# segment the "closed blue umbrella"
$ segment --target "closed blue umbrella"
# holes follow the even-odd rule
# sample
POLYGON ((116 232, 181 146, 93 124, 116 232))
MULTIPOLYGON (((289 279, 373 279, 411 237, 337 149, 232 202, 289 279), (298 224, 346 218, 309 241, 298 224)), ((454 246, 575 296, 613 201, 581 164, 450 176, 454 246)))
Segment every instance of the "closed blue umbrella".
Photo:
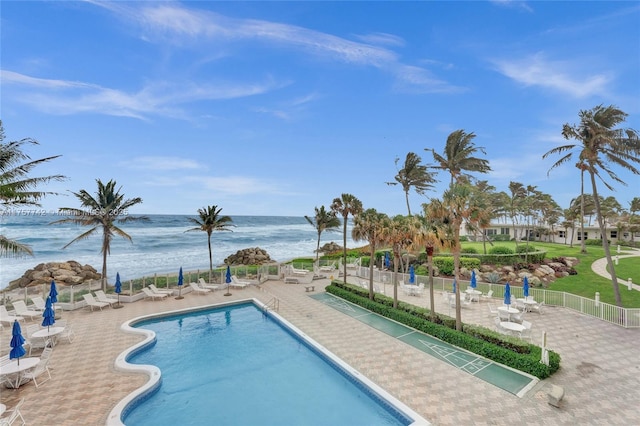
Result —
POLYGON ((14 320, 12 331, 12 337, 10 343, 11 350, 10 351, 10 359, 17 359, 18 364, 19 366, 19 359, 26 354, 26 351, 22 345, 25 343, 25 339, 21 334, 21 329, 18 321, 14 320))
POLYGON ((529 296, 529 284, 527 276, 524 277, 523 289, 523 293, 525 297, 525 298, 529 296))
POLYGON ((455 293, 456 293, 456 280, 454 279, 452 288, 452 292, 455 293))
POLYGON ((227 283, 227 293, 223 294, 226 296, 232 295, 231 294, 229 291, 230 284, 232 281, 231 273, 229 264, 227 266, 225 278, 225 282, 227 283))
POLYGON ((51 303, 53 304, 58 302, 57 295, 58 297, 58 294, 55 281, 53 279, 51 282, 49 297, 51 298, 51 303))
POLYGON ((118 302, 117 307, 122 307, 122 305, 120 303, 119 297, 122 290, 122 286, 120 277, 119 272, 116 275, 115 288, 114 290, 115 292, 118 296, 118 302))
POLYGON ((477 286, 477 281, 476 277, 475 270, 472 270, 472 273, 470 283, 471 288, 475 289, 477 286))
POLYGON ((511 303, 511 298, 510 287, 509 283, 506 283, 504 293, 504 304, 506 305, 510 305, 511 303))
POLYGON ((390 265, 390 256, 389 252, 385 252, 385 256, 384 263, 385 268, 388 269, 390 265))
POLYGON ((410 284, 414 284, 415 282, 415 274, 414 267, 412 264, 409 269, 409 273, 410 277, 409 278, 409 282, 410 284))
POLYGON ((183 270, 181 266, 179 270, 178 280, 179 296, 175 299, 180 299, 184 298, 181 296, 181 290, 184 283, 183 274, 183 270))
POLYGON ((51 297, 49 296, 46 301, 45 306, 45 308, 43 312, 43 319, 42 326, 45 327, 45 325, 49 331, 49 327, 55 323, 55 315, 54 310, 52 306, 51 297))

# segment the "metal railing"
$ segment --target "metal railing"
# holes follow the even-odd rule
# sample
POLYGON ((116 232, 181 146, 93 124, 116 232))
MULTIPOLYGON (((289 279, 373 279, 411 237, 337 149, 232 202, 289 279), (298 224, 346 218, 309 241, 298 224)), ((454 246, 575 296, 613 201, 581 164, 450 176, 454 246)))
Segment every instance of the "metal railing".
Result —
MULTIPOLYGON (((640 328, 640 308, 625 308, 602 302, 596 298, 592 299, 565 292, 549 290, 541 288, 530 287, 529 294, 538 302, 548 306, 559 306, 626 328, 640 328)), ((505 285, 482 282, 477 282, 477 290, 487 293, 489 290, 493 290, 493 298, 504 298, 505 285)), ((434 277, 434 290, 439 291, 451 291, 453 287, 453 278, 434 277)), ((390 284, 393 282, 393 271, 374 269, 374 281, 390 284)), ((523 287, 517 286, 510 286, 510 293, 517 298, 524 298, 523 287)), ((369 279, 369 267, 362 267, 357 270, 357 277, 369 279)), ((415 283, 428 285, 428 277, 423 275, 415 275, 415 283)), ((409 274, 399 272, 397 279, 403 280, 406 284, 409 280, 409 274)), ((461 290, 471 283, 468 281, 460 281, 461 290)))

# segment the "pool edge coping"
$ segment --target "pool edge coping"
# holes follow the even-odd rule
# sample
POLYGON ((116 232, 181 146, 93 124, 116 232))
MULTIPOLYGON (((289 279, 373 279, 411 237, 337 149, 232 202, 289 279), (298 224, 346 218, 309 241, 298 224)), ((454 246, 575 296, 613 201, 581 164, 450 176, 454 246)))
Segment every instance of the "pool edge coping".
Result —
POLYGON ((146 320, 188 312, 194 312, 248 303, 252 303, 257 307, 270 315, 287 327, 297 336, 353 377, 356 380, 383 399, 412 421, 409 426, 431 426, 430 422, 354 368, 277 313, 270 309, 266 305, 256 298, 249 298, 232 301, 154 313, 136 317, 126 321, 119 327, 123 332, 144 336, 143 340, 131 346, 120 353, 114 362, 114 366, 117 371, 125 373, 140 373, 148 375, 148 381, 140 387, 131 392, 117 403, 109 413, 106 422, 106 426, 125 426, 122 420, 122 416, 133 402, 150 394, 160 385, 162 376, 159 368, 153 365, 141 364, 130 364, 126 360, 131 354, 155 343, 155 332, 132 327, 133 324, 146 320))

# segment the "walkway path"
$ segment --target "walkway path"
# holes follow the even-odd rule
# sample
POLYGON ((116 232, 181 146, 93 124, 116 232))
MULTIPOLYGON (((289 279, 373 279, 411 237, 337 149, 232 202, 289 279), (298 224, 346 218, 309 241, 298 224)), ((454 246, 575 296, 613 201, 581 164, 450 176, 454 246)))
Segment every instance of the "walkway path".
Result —
MULTIPOLYGON (((607 270, 607 258, 602 258, 593 262, 591 266, 592 270, 597 274, 608 279, 611 279, 611 275, 607 270)), ((619 259, 631 257, 640 257, 640 249, 630 248, 626 248, 627 249, 623 251, 630 254, 619 255, 617 254, 613 255, 615 260, 616 255, 619 259)), ((618 277, 618 283, 624 286, 628 286, 627 280, 622 278, 618 277)), ((640 291, 640 285, 638 284, 632 283, 632 288, 636 290, 640 291)))

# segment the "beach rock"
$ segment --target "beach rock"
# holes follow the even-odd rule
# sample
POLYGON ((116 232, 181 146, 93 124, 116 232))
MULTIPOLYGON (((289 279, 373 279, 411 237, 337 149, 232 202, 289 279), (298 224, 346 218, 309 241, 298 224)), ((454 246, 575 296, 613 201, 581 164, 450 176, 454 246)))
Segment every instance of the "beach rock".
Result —
POLYGON ((341 246, 334 242, 328 242, 330 243, 325 243, 321 248, 320 246, 319 252, 325 253, 326 254, 335 252, 339 252, 343 250, 342 246, 341 246))
POLYGON ((273 261, 265 250, 258 247, 251 248, 243 249, 238 251, 234 254, 224 259, 224 263, 228 265, 259 265, 267 263, 272 263, 273 261))
POLYGON ((102 276, 91 265, 82 265, 75 261, 68 261, 66 262, 51 262, 39 264, 32 269, 27 270, 20 278, 9 283, 9 288, 22 287, 20 288, 44 284, 49 284, 53 278, 57 285, 73 285, 80 284, 87 281, 99 280, 102 276))

